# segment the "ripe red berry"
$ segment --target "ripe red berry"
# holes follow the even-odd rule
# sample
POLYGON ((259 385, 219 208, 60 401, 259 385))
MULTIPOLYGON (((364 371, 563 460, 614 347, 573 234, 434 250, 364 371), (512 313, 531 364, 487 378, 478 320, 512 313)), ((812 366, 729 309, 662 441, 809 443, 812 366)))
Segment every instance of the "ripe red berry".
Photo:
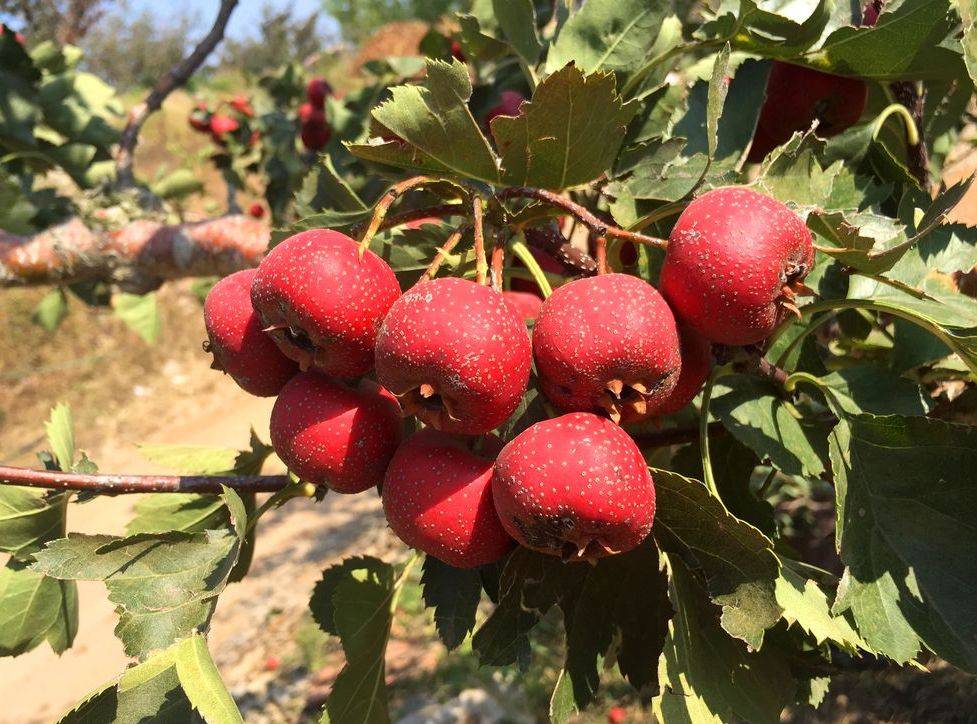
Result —
POLYGON ((306 97, 311 104, 317 107, 322 107, 326 97, 332 94, 332 87, 323 77, 314 77, 308 83, 306 89, 306 97))
POLYGON ((297 234, 283 241, 271 251, 259 265, 252 289, 252 301, 265 327, 285 354, 298 362, 303 369, 311 368, 340 377, 354 377, 368 372, 373 367, 373 346, 383 317, 400 293, 400 287, 390 266, 369 250, 360 259, 357 242, 343 234, 329 229, 316 229, 297 234))
POLYGON ((583 411, 607 415, 616 422, 632 422, 648 417, 650 412, 670 395, 678 381, 681 363, 679 340, 675 319, 665 300, 654 287, 637 277, 624 274, 607 274, 573 281, 558 288, 544 303, 533 332, 533 352, 542 391, 555 406, 564 411, 583 411))
POLYGON ((188 119, 189 124, 196 132, 207 133, 211 132, 210 118, 210 114, 205 106, 198 105, 191 113, 188 119))
POLYGON ((467 60, 462 47, 458 40, 451 40, 450 47, 450 52, 451 56, 460 62, 465 63, 467 62, 467 60))
POLYGON ((500 94, 500 101, 486 113, 484 122, 487 127, 490 127, 491 121, 498 116, 519 116, 522 103, 527 99, 521 92, 510 90, 503 90, 500 94))
POLYGON ((694 200, 681 214, 671 233, 660 277, 661 290, 678 317, 685 323, 713 342, 732 345, 748 345, 764 340, 788 314, 798 311, 792 302, 801 281, 813 265, 814 257, 811 234, 798 216, 779 201, 742 186, 715 189, 694 200))
POLYGON ((860 79, 844 77, 778 61, 773 61, 766 88, 766 95, 757 124, 753 143, 748 156, 749 162, 759 162, 775 147, 784 143, 796 132, 806 131, 817 120, 816 135, 825 138, 837 135, 856 123, 864 110, 867 98, 867 84, 860 79))
POLYGON ((248 211, 249 215, 254 218, 259 219, 263 218, 265 211, 264 207, 258 202, 253 202, 249 207, 248 211))
POLYGON ((216 139, 228 133, 232 133, 239 129, 239 122, 235 119, 229 116, 221 114, 213 114, 210 119, 210 131, 216 139))
POLYGON ((254 116, 254 111, 247 96, 242 95, 238 95, 229 100, 229 105, 241 114, 249 118, 254 116))
POLYGON ((320 120, 324 122, 325 120, 325 113, 323 109, 315 107, 312 103, 306 102, 299 107, 298 116, 301 123, 306 123, 320 120))
MULTIPOLYGON (((454 567, 469 568, 496 561, 514 546, 514 541, 504 530, 495 511, 491 489, 493 460, 472 451, 470 441, 426 427, 411 437, 399 447, 388 467, 382 488, 383 506, 390 528, 406 543, 454 567)), ((495 436, 482 439, 491 454, 497 453, 500 446, 495 436)))
POLYGON ((328 142, 331 136, 331 128, 325 123, 312 122, 308 123, 303 123, 301 129, 301 139, 305 147, 310 151, 317 151, 323 148, 328 142))
POLYGON ((539 295, 531 292, 509 290, 502 292, 503 297, 507 305, 511 308, 526 322, 534 320, 538 317, 543 301, 539 295))
POLYGON ((526 389, 531 365, 531 348, 525 324, 497 292, 473 282, 453 277, 445 277, 417 284, 394 303, 381 326, 376 345, 376 375, 381 383, 399 397, 403 408, 433 427, 448 432, 481 435, 495 428, 513 413, 526 389))
POLYGON ((613 707, 608 711, 607 718, 609 724, 622 724, 627 718, 627 714, 626 710, 620 707, 613 707))
POLYGON ((234 273, 218 281, 207 295, 204 306, 204 319, 209 339, 205 346, 214 356, 212 367, 228 373, 242 389, 256 396, 274 396, 298 370, 297 364, 285 356, 262 330, 262 325, 251 304, 250 292, 255 270, 250 269, 234 273))
POLYGON ((293 377, 280 392, 272 411, 270 422, 271 441, 276 452, 289 469, 304 481, 326 486, 340 493, 357 493, 379 484, 401 439, 401 414, 395 398, 370 380, 361 380, 358 387, 354 388, 315 372, 303 372, 293 377))
POLYGON ((711 344, 703 337, 690 328, 683 326, 679 326, 681 358, 681 368, 677 383, 671 393, 654 406, 649 406, 648 417, 656 417, 676 413, 690 403, 699 392, 709 375, 713 363, 711 344))
POLYGON ((632 549, 644 539, 651 529, 655 511, 655 491, 651 475, 638 447, 624 431, 608 419, 588 413, 572 413, 533 424, 507 444, 497 458, 492 486, 496 509, 506 531, 522 545, 544 553, 560 556, 567 560, 591 560, 632 549))

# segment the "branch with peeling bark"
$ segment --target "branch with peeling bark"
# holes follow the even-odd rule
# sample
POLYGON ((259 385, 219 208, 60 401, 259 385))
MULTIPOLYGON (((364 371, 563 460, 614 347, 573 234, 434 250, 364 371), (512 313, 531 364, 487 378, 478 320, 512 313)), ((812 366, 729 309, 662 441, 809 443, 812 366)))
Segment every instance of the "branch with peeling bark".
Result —
POLYGON ((133 160, 140 130, 148 117, 160 108, 163 102, 170 93, 187 82, 223 38, 230 16, 239 0, 222 0, 217 16, 211 29, 190 54, 167 72, 156 84, 145 99, 130 110, 125 127, 122 132, 116 155, 116 183, 119 188, 126 188, 134 186, 133 160))

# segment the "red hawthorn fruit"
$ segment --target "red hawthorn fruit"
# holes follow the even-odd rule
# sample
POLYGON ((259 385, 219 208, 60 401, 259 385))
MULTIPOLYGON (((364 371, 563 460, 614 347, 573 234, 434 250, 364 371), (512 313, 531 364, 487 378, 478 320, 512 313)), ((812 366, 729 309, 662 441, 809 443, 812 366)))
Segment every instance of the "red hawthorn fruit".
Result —
POLYGON ((861 26, 871 27, 876 25, 879 16, 881 11, 882 0, 872 0, 871 2, 867 3, 863 10, 861 24, 861 26))
POLYGON ((464 53, 461 45, 458 40, 451 40, 450 47, 450 55, 461 63, 466 63, 467 59, 464 53))
POLYGON ((210 118, 209 128, 212 139, 218 145, 225 145, 225 135, 237 131, 240 126, 237 120, 226 115, 214 113, 210 118))
POLYGON ((470 441, 426 427, 412 436, 398 448, 388 467, 382 488, 383 508, 390 527, 405 543, 454 567, 469 568, 495 562, 516 544, 503 528, 494 507, 491 490, 494 456, 502 446, 494 436, 483 438, 486 448, 481 455, 472 451, 470 441))
POLYGON ((395 302, 384 319, 376 341, 376 375, 381 384, 398 396, 405 411, 415 415, 427 424, 445 432, 475 435, 489 432, 503 422, 513 413, 526 389, 531 366, 531 347, 524 322, 506 303, 501 294, 486 287, 460 278, 444 277, 417 284, 395 302))
POLYGON ((543 300, 538 294, 524 291, 515 291, 510 290, 501 292, 507 305, 511 308, 526 322, 535 320, 539 315, 540 310, 543 304, 543 300))
POLYGON ((655 509, 655 490, 651 475, 640 451, 628 434, 608 419, 589 413, 573 413, 533 424, 503 448, 496 461, 492 487, 496 509, 505 530, 523 546, 568 560, 592 560, 633 549, 647 536, 653 524, 655 509))
POLYGON ((253 202, 249 207, 248 211, 249 215, 254 218, 259 219, 263 218, 265 211, 264 207, 258 202, 253 202))
POLYGON ((555 406, 564 412, 583 411, 607 415, 616 422, 627 423, 644 419, 673 392, 678 382, 681 364, 679 337, 674 316, 665 300, 654 287, 638 277, 624 274, 607 274, 575 280, 560 287, 544 302, 533 331, 533 352, 542 391, 555 406))
POLYGON ((765 339, 789 314, 798 311, 792 302, 814 260, 812 238, 803 221, 781 202, 747 188, 736 186, 712 190, 693 201, 681 214, 671 233, 660 277, 661 291, 680 320, 713 342, 731 345, 749 345, 765 339))
POLYGON ((498 116, 516 116, 520 115, 521 107, 522 103, 527 100, 523 94, 517 91, 509 90, 503 90, 500 94, 500 101, 486 113, 484 121, 486 127, 491 127, 491 121, 498 116))
POLYGON ((197 132, 206 133, 210 133, 211 129, 210 124, 210 116, 206 109, 202 109, 198 108, 193 111, 188 118, 189 125, 197 132))
POLYGON ((357 493, 379 484, 382 480, 388 464, 401 440, 401 414, 395 398, 371 380, 361 380, 355 388, 314 372, 302 372, 293 377, 282 389, 273 408, 270 421, 270 432, 272 444, 277 454, 292 472, 304 481, 327 486, 338 493, 357 493))
POLYGON ((298 117, 301 123, 320 121, 325 122, 325 114, 324 109, 315 107, 312 103, 307 102, 300 105, 298 113, 298 117))
POLYGON ((324 105, 325 98, 332 94, 332 87, 323 77, 314 77, 308 83, 306 89, 306 96, 309 102, 313 105, 320 108, 324 105))
POLYGON ((657 417, 676 413, 690 403, 702 387, 709 375, 713 363, 711 344, 703 337, 690 328, 680 325, 679 330, 681 357, 681 368, 677 383, 671 393, 656 405, 648 407, 648 417, 657 417))
POLYGON ((248 98, 243 95, 237 95, 230 100, 229 103, 235 110, 245 116, 250 118, 254 116, 254 111, 248 98))
POLYGON ((621 724, 628 719, 626 710, 620 707, 613 707, 608 711, 607 718, 609 724, 621 724))
POLYGON ((774 148, 786 142, 796 132, 806 131, 817 120, 816 135, 825 138, 837 135, 856 123, 860 118, 866 104, 868 88, 865 82, 859 79, 835 75, 779 61, 773 61, 766 88, 766 95, 758 120, 753 142, 748 155, 748 162, 760 162, 774 148))
POLYGON ((243 390, 257 396, 275 396, 298 371, 298 365, 282 353, 274 343, 262 330, 262 325, 251 304, 250 291, 256 270, 250 269, 234 273, 218 281, 207 295, 204 306, 204 319, 209 339, 205 347, 214 357, 212 368, 227 372, 243 390))
POLYGON ((285 354, 298 362, 303 369, 314 369, 340 377, 354 377, 367 373, 373 367, 373 349, 377 333, 384 316, 401 292, 393 270, 379 257, 369 250, 359 258, 357 242, 342 233, 327 229, 316 229, 299 233, 283 241, 270 252, 259 265, 251 291, 252 302, 269 333, 285 354))
POLYGON ((324 147, 328 142, 331 136, 331 128, 324 122, 313 122, 303 123, 301 127, 301 139, 305 147, 310 151, 317 151, 324 147))

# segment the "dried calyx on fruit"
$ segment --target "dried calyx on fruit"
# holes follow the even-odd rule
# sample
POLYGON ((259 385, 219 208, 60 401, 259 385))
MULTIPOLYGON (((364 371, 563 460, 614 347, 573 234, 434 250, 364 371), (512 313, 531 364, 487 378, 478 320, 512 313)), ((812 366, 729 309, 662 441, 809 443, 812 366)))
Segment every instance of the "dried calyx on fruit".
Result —
POLYGON ((277 454, 292 472, 304 481, 326 486, 340 493, 357 493, 381 483, 387 466, 401 439, 401 414, 395 398, 372 381, 362 380, 355 388, 314 372, 302 372, 292 378, 280 392, 271 414, 270 431, 272 444, 277 454))
POLYGON ((391 528, 405 543, 456 567, 469 568, 494 562, 514 546, 514 542, 501 525, 492 500, 491 484, 494 458, 502 446, 496 437, 462 438, 426 428, 413 435, 398 448, 387 470, 382 489, 384 513, 391 528))
POLYGON ((660 276, 661 291, 680 320, 712 342, 734 345, 748 345, 764 340, 789 314, 800 314, 794 302, 797 294, 808 292, 802 281, 813 265, 814 253, 811 235, 804 223, 793 211, 779 201, 744 187, 725 187, 710 191, 695 200, 683 211, 672 230, 660 276))
POLYGON ((496 291, 461 278, 445 277, 419 283, 396 301, 383 321, 376 341, 376 372, 379 382, 397 395, 405 412, 415 415, 427 424, 443 431, 467 434, 481 434, 493 430, 513 413, 526 389, 531 365, 531 347, 524 323, 496 291))
POLYGON ((681 363, 678 332, 672 311, 656 289, 638 277, 622 274, 608 274, 574 281, 559 288, 544 302, 533 331, 533 353, 542 390, 548 399, 562 411, 585 411, 606 415, 616 422, 628 423, 645 419, 670 395, 678 382, 681 363))
POLYGON ((639 449, 627 433, 608 419, 588 413, 572 413, 533 424, 504 447, 497 459, 492 483, 493 499, 503 528, 523 546, 570 561, 583 560, 591 561, 635 548, 650 532, 655 514, 655 491, 651 475, 639 449))
POLYGON ((261 321, 251 305, 250 291, 256 270, 242 270, 226 277, 217 282, 207 295, 204 305, 204 320, 208 335, 205 350, 213 354, 212 368, 223 371, 230 375, 241 388, 256 396, 274 396, 298 371, 298 365, 282 353, 271 339, 263 333, 261 321))
POLYGON ((252 288, 251 298, 265 328, 285 354, 299 363, 302 369, 313 369, 341 377, 353 377, 364 374, 372 368, 377 331, 384 316, 400 294, 400 288, 393 271, 380 257, 368 250, 360 259, 357 242, 341 233, 327 229, 318 229, 299 233, 283 241, 271 251, 259 265, 252 288))

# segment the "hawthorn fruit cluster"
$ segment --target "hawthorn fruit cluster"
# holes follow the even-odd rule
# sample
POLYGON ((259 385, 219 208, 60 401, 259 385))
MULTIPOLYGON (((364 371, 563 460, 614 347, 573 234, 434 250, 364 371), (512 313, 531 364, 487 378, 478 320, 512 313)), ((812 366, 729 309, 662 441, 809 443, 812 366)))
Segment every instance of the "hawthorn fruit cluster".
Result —
POLYGON ((322 228, 296 234, 275 247, 255 270, 239 272, 220 281, 209 294, 203 311, 215 365, 253 395, 277 396, 271 418, 271 443, 291 471, 305 481, 350 494, 379 485, 389 526, 408 544, 456 567, 473 567, 497 560, 516 544, 571 560, 592 560, 635 548, 650 531, 655 513, 655 485, 639 448, 621 425, 651 420, 680 410, 694 398, 711 371, 711 343, 745 345, 760 342, 797 309, 792 301, 813 261, 812 238, 802 220, 780 202, 742 186, 712 190, 689 204, 676 223, 668 243, 659 289, 634 275, 607 273, 566 282, 540 304, 531 337, 522 312, 495 288, 457 277, 425 278, 403 293, 390 266, 342 232, 322 228), (516 411, 526 392, 533 366, 542 392, 559 415, 533 424, 505 444, 493 433, 516 411), (404 440, 402 416, 414 416, 424 427, 404 440))

